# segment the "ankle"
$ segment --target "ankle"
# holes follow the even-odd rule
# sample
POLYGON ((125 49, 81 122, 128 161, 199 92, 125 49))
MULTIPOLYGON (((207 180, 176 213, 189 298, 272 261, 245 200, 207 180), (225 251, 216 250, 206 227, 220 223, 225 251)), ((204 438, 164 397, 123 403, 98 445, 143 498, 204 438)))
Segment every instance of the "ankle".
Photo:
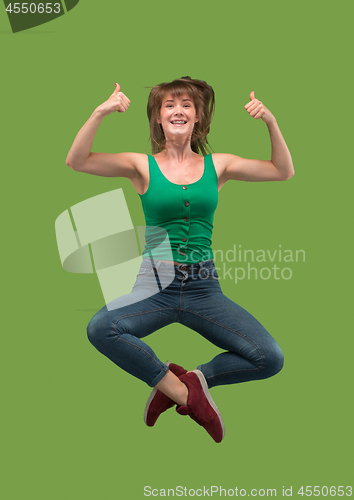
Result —
POLYGON ((188 395, 188 389, 186 385, 182 383, 181 384, 177 390, 176 391, 176 398, 175 400, 177 404, 183 406, 187 405, 188 395))

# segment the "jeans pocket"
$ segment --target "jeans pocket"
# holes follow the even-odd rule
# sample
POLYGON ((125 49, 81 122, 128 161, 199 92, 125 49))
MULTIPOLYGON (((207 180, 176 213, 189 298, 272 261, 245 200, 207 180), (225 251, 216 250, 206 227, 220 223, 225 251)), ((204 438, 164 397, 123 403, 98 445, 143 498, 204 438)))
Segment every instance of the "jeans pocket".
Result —
POLYGON ((161 263, 160 261, 156 261, 155 260, 154 265, 148 261, 147 263, 143 262, 140 267, 137 277, 137 278, 144 277, 148 277, 153 276, 158 269, 159 269, 161 263))
POLYGON ((154 268, 140 268, 138 273, 137 278, 144 277, 152 276, 154 273, 154 268))

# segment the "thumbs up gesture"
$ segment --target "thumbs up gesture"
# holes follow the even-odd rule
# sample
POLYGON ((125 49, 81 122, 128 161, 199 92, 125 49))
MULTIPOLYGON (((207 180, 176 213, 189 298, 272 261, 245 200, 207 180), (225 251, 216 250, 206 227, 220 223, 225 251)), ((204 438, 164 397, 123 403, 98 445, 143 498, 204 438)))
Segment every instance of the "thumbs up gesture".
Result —
POLYGON ((244 106, 247 111, 253 118, 258 119, 260 118, 268 125, 275 121, 275 118, 271 112, 266 108, 262 102, 255 98, 253 90, 250 94, 250 101, 244 106))
POLYGON ((120 91, 120 87, 118 83, 115 83, 116 88, 108 100, 103 103, 99 108, 103 116, 105 116, 112 113, 116 111, 121 113, 125 112, 128 108, 130 104, 130 100, 128 98, 124 93, 120 91))

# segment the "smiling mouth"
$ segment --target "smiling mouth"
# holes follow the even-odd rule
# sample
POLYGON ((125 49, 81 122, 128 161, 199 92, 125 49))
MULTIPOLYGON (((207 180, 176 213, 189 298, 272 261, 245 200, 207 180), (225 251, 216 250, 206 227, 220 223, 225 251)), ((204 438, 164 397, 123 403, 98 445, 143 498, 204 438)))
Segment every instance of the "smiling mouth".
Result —
POLYGON ((175 127, 182 127, 188 122, 171 122, 171 126, 172 125, 175 127))

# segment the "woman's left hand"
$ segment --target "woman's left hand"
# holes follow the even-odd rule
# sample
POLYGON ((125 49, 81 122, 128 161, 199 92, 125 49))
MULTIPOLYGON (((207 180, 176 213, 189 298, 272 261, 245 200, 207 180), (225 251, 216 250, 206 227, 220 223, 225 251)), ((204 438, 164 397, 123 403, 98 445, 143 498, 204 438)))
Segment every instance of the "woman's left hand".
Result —
POLYGON ((274 115, 265 107, 263 103, 254 97, 254 90, 250 94, 250 102, 244 106, 247 111, 250 115, 256 119, 260 118, 268 125, 276 121, 274 115))

